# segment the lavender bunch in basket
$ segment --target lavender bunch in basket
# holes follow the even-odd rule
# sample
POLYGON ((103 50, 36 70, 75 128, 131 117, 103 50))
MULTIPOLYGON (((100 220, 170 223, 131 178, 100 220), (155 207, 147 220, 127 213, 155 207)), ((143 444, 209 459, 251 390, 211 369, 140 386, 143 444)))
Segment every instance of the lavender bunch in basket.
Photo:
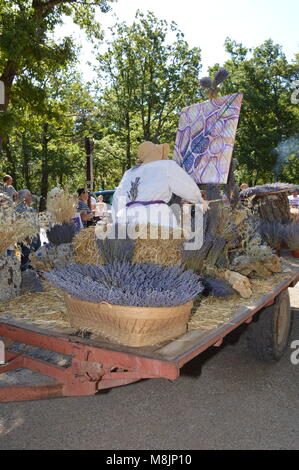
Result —
POLYGON ((122 305, 146 307, 170 307, 184 304, 193 299, 202 292, 203 288, 199 277, 190 270, 184 272, 181 266, 168 267, 157 265, 132 263, 128 262, 115 262, 105 265, 85 265, 71 264, 63 269, 54 269, 49 273, 45 273, 45 277, 62 290, 77 298, 95 303, 106 302, 116 305, 122 305))

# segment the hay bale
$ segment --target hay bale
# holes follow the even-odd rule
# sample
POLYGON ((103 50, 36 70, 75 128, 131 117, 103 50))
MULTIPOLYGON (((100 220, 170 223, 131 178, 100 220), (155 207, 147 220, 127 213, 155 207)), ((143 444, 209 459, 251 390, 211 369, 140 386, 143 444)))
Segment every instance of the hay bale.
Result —
POLYGON ((138 233, 138 238, 136 238, 133 259, 133 263, 156 264, 167 266, 173 266, 182 263, 183 244, 185 240, 184 239, 182 229, 174 229, 166 227, 149 225, 141 225, 136 227, 136 233, 138 233))
POLYGON ((96 243, 95 227, 91 226, 79 232, 74 238, 73 243, 75 254, 74 261, 79 264, 85 265, 89 264, 93 265, 100 264, 104 264, 104 261, 98 248, 97 241, 96 243))
POLYGON ((75 215, 77 203, 77 199, 76 196, 69 193, 67 188, 63 189, 58 187, 55 192, 52 190, 49 194, 48 192, 47 203, 47 210, 51 215, 52 221, 56 224, 62 224, 69 221, 75 215))

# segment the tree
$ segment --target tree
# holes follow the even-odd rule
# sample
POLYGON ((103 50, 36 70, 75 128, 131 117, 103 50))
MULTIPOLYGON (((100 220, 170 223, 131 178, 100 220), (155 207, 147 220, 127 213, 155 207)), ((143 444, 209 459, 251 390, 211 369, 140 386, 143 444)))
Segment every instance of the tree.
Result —
POLYGON ((83 114, 88 112, 94 107, 88 84, 83 84, 77 74, 71 70, 71 72, 53 76, 49 75, 43 85, 44 100, 33 114, 31 105, 22 97, 16 94, 14 100, 14 110, 16 119, 14 128, 10 130, 9 138, 4 141, 5 156, 0 165, 5 173, 10 172, 14 178, 18 188, 25 187, 39 193, 45 199, 50 185, 62 184, 71 182, 70 186, 74 189, 79 185, 85 185, 84 168, 85 162, 84 147, 84 134, 91 131, 90 122, 85 123, 81 122, 83 114))
POLYGON ((115 0, 12 0, 8 2, 4 0, 0 0, 0 80, 5 84, 5 102, 2 109, 0 125, 1 129, 0 137, 7 135, 13 124, 13 112, 9 113, 9 106, 16 90, 30 102, 43 100, 43 90, 37 85, 44 80, 49 72, 55 73, 66 68, 68 64, 74 62, 76 53, 72 39, 66 36, 60 44, 55 43, 51 38, 50 34, 58 24, 62 24, 63 15, 72 16, 75 22, 86 29, 88 34, 99 39, 102 35, 99 25, 94 18, 96 6, 104 13, 109 10, 109 3, 115 0))
MULTIPOLYGON (((269 40, 265 41, 262 45, 251 50, 246 48, 230 39, 226 39, 225 46, 232 58, 223 65, 230 71, 230 77, 222 86, 222 94, 239 91, 245 93, 242 107, 235 148, 235 156, 238 160, 239 164, 238 174, 241 179, 248 180, 249 185, 254 185, 260 182, 271 181, 279 176, 280 168, 277 164, 278 158, 277 148, 280 142, 299 132, 299 112, 291 102, 292 82, 299 78, 299 72, 298 63, 289 64, 280 46, 269 40)), ((213 71, 220 66, 217 64, 209 70, 213 71)))
POLYGON ((100 105, 106 120, 109 134, 114 135, 116 140, 122 143, 126 151, 126 168, 130 168, 132 164, 132 155, 138 144, 138 141, 149 140, 156 142, 163 140, 174 140, 181 109, 197 100, 200 95, 198 81, 198 75, 201 67, 200 62, 200 50, 196 48, 190 49, 182 34, 173 22, 169 24, 163 20, 158 20, 151 11, 145 15, 137 11, 135 22, 130 26, 124 23, 118 24, 112 29, 113 38, 106 53, 98 55, 99 66, 98 70, 102 80, 98 85, 99 90, 104 89, 100 105))

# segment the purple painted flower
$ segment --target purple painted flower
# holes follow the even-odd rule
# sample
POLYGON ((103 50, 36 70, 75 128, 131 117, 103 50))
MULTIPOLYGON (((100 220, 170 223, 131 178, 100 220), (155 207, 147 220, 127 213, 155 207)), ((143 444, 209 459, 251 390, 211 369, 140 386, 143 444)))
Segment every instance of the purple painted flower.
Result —
POLYGON ((206 152, 209 146, 209 139, 205 137, 202 135, 197 135, 193 140, 191 146, 192 153, 197 154, 202 154, 206 152))
POLYGON ((191 152, 188 152, 185 157, 183 161, 183 165, 186 171, 189 172, 192 168, 194 160, 194 158, 191 152))

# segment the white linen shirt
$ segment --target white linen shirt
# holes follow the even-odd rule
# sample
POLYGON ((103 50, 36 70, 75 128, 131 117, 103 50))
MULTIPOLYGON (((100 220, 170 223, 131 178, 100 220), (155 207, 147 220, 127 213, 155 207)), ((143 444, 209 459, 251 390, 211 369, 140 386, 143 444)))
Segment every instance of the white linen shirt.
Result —
POLYGON ((155 204, 146 206, 134 205, 126 208, 126 204, 130 202, 129 193, 134 182, 140 177, 136 201, 160 201, 169 202, 174 194, 189 202, 199 204, 202 210, 203 201, 200 190, 192 178, 173 160, 161 160, 145 164, 139 166, 126 171, 113 197, 113 219, 119 222, 125 223, 125 218, 127 223, 149 223, 167 226, 177 227, 176 219, 170 207, 165 204, 155 204))

